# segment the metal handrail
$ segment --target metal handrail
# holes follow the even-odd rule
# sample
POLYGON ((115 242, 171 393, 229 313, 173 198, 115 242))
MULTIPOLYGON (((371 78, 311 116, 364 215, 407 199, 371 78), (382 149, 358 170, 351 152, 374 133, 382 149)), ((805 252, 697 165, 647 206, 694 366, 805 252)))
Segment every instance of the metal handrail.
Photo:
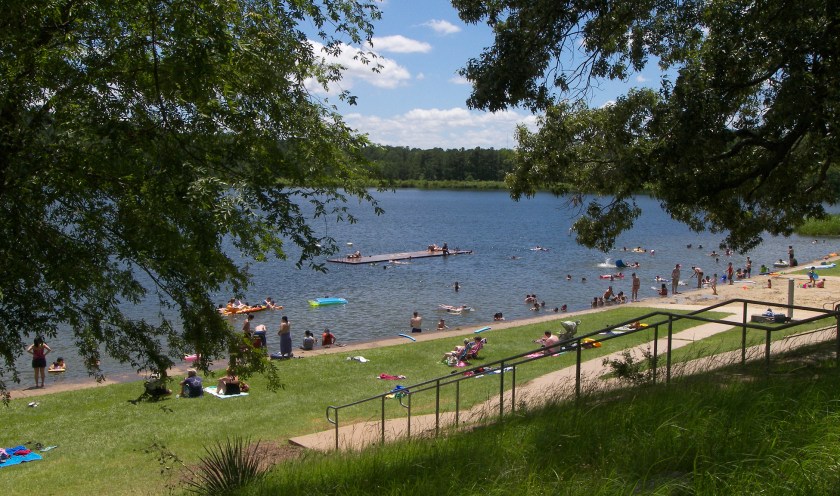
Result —
MULTIPOLYGON (((667 326, 666 374, 665 383, 671 383, 673 323, 685 319, 706 323, 724 324, 742 328, 741 363, 746 363, 746 329, 757 329, 766 333, 765 360, 769 372, 771 333, 831 317, 835 317, 835 327, 838 331, 837 336, 836 359, 840 365, 840 304, 835 304, 833 310, 796 305, 783 304, 738 298, 721 302, 693 311, 679 314, 662 310, 652 312, 579 336, 572 336, 551 347, 557 352, 576 351, 575 395, 578 399, 581 394, 581 372, 583 339, 593 339, 592 343, 601 343, 615 339, 621 339, 639 332, 654 330, 652 366, 652 381, 657 382, 659 327, 667 326), (770 326, 748 321, 748 305, 784 307, 787 311, 796 310, 815 312, 820 315, 770 326), (741 302, 743 306, 740 322, 704 317, 699 314, 741 302), (641 328, 629 330, 619 334, 604 334, 637 321, 658 319, 641 328)), ((499 372, 499 416, 504 417, 505 374, 509 371, 512 375, 511 384, 511 412, 515 410, 516 372, 517 366, 555 355, 541 353, 543 349, 537 348, 465 370, 461 374, 441 376, 405 387, 400 391, 405 393, 399 399, 399 403, 407 412, 407 437, 411 436, 411 396, 426 391, 435 389, 435 435, 439 435, 440 423, 440 388, 454 384, 456 389, 455 408, 455 426, 460 424, 460 384, 462 380, 470 379, 477 373, 499 372), (408 398, 408 404, 403 403, 403 398, 408 398), (529 356, 539 352, 540 356, 529 356)), ((326 420, 335 427, 335 447, 339 450, 339 410, 380 399, 380 441, 384 444, 386 419, 385 410, 385 400, 388 395, 393 394, 393 390, 339 406, 327 406, 326 411, 326 420)))

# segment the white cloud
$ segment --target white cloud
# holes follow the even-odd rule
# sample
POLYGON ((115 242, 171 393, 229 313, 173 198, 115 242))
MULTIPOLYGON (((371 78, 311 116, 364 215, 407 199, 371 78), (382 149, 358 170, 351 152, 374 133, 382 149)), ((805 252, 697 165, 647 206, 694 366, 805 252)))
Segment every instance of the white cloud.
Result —
POLYGON ((421 24, 424 26, 428 27, 434 31, 439 34, 446 35, 454 34, 460 32, 461 28, 445 20, 440 20, 434 19, 421 24))
POLYGON ((454 84, 461 85, 471 85, 471 83, 469 80, 462 76, 458 75, 453 77, 449 79, 449 82, 454 84))
MULTIPOLYGON (((328 64, 339 64, 344 67, 343 78, 336 86, 329 89, 328 94, 335 94, 343 90, 351 90, 357 82, 361 81, 376 87, 386 89, 392 89, 405 84, 411 79, 411 74, 407 69, 390 59, 380 56, 372 60, 366 65, 359 60, 353 59, 359 49, 346 45, 341 45, 341 54, 336 57, 328 55, 321 51, 324 45, 313 41, 312 43, 315 49, 315 53, 320 54, 328 64), (381 65, 378 74, 371 69, 377 64, 381 65)), ((315 94, 324 94, 323 89, 314 81, 307 81, 307 88, 315 94)))
POLYGON ((446 149, 473 148, 514 148, 516 144, 514 135, 515 127, 519 124, 524 124, 533 130, 536 126, 536 118, 531 115, 508 111, 492 113, 473 111, 462 108, 440 109, 421 109, 417 108, 403 114, 387 117, 367 116, 359 114, 345 114, 345 121, 359 132, 368 134, 372 142, 383 145, 412 147, 426 149, 438 147, 446 149))
POLYGON ((614 106, 616 103, 616 101, 611 99, 612 100, 608 100, 599 108, 604 108, 614 106))
POLYGON ((641 74, 638 74, 635 79, 637 83, 643 83, 648 81, 648 79, 641 74))
POLYGON ((374 49, 381 52, 404 53, 427 53, 431 51, 432 47, 429 43, 427 43, 407 38, 401 35, 392 35, 394 36, 376 37, 372 38, 371 44, 374 49))

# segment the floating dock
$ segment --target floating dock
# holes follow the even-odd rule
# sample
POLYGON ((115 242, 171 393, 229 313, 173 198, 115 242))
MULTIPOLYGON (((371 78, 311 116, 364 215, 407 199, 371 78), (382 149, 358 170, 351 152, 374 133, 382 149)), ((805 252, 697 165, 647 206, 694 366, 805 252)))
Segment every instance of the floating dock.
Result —
POLYGON ((451 256, 455 255, 472 254, 472 250, 449 250, 448 255, 441 251, 436 251, 425 250, 421 251, 407 252, 356 257, 347 256, 339 258, 329 259, 328 262, 349 264, 354 265, 407 260, 423 258, 451 256))

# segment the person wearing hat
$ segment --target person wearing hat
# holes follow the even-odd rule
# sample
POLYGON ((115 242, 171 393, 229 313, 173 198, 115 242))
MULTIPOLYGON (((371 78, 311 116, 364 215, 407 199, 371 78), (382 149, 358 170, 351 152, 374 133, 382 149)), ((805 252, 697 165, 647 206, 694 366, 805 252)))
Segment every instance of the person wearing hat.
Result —
POLYGON ((672 294, 679 294, 677 290, 678 285, 680 276, 680 271, 681 265, 677 263, 672 272, 671 277, 671 290, 672 294))
POLYGON ((191 398, 203 396, 203 386, 201 377, 197 376, 197 373, 195 369, 188 369, 186 378, 180 382, 182 389, 182 396, 191 398))

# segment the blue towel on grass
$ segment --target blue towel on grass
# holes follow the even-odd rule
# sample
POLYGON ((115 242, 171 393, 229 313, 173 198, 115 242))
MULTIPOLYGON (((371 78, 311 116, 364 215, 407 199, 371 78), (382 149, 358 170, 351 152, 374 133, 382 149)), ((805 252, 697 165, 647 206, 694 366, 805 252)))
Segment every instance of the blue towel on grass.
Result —
POLYGON ((0 463, 0 468, 6 467, 32 461, 40 460, 43 458, 39 454, 32 452, 26 455, 13 455, 14 452, 29 449, 25 446, 21 445, 11 448, 5 448, 4 450, 12 456, 0 463))

